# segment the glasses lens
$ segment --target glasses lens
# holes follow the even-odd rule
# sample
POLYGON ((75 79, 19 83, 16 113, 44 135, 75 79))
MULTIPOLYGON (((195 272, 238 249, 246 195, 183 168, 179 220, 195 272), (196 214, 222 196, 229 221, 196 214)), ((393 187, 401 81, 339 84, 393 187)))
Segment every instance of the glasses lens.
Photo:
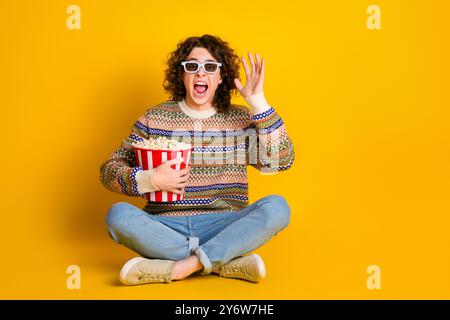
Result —
POLYGON ((194 72, 197 71, 198 67, 198 64, 194 62, 189 62, 185 64, 185 66, 186 70, 190 72, 194 72))
POLYGON ((217 64, 211 63, 207 63, 206 62, 205 67, 206 72, 215 72, 217 69, 217 64))

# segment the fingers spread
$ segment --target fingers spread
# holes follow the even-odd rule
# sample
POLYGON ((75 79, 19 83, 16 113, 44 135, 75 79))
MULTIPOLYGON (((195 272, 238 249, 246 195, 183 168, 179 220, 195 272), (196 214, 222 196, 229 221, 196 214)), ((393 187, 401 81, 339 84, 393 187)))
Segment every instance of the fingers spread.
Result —
POLYGON ((265 70, 265 58, 262 58, 261 69, 261 79, 264 80, 265 70))
POLYGON ((246 76, 247 76, 247 79, 250 75, 250 71, 246 61, 244 57, 241 57, 242 62, 246 76))
POLYGON ((252 53, 249 52, 248 54, 250 62, 252 67, 252 71, 254 72, 256 71, 255 68, 255 64, 253 58, 252 53))
POLYGON ((234 82, 236 87, 240 92, 243 88, 243 87, 239 79, 235 78, 237 79, 234 79, 234 82))
POLYGON ((261 72, 261 64, 260 57, 258 53, 256 53, 256 72, 259 73, 261 72))

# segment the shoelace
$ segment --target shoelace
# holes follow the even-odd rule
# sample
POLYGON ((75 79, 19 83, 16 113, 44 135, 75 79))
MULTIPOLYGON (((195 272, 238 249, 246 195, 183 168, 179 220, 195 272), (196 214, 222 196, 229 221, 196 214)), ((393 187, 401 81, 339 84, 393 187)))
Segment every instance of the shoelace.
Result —
POLYGON ((227 274, 228 273, 232 274, 241 273, 248 277, 252 277, 250 273, 248 271, 246 267, 247 267, 247 265, 243 265, 239 266, 234 265, 226 266, 226 265, 222 267, 223 269, 222 268, 223 273, 227 274))
POLYGON ((167 281, 169 276, 166 270, 156 269, 148 269, 140 267, 138 270, 140 274, 138 278, 141 281, 151 281, 155 280, 160 281, 167 281))

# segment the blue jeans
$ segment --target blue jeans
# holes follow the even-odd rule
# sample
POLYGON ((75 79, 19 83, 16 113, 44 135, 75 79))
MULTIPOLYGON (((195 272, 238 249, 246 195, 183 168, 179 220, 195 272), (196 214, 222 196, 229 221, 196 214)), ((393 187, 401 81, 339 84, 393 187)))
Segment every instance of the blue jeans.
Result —
POLYGON ((110 209, 107 215, 106 220, 109 235, 118 243, 123 245, 144 257, 150 258, 174 260, 181 260, 193 254, 197 255, 204 267, 203 274, 219 271, 220 266, 232 259, 252 251, 265 243, 288 225, 290 220, 290 208, 286 200, 278 195, 268 195, 239 211, 231 211, 223 213, 209 213, 191 216, 170 216, 152 215, 126 202, 115 203, 110 209))

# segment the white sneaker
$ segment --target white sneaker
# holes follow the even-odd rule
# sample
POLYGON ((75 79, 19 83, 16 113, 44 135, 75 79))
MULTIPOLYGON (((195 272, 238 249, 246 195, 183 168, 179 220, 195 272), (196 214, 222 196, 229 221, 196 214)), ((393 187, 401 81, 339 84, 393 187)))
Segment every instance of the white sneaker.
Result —
POLYGON ((237 278, 246 280, 254 282, 260 282, 266 276, 266 272, 264 263, 262 259, 258 254, 252 254, 247 256, 242 256, 234 259, 221 266, 219 274, 221 277, 232 278, 237 278))
POLYGON ((135 257, 130 260, 122 267, 119 278, 122 283, 126 285, 136 285, 150 283, 167 283, 171 282, 172 268, 175 261, 170 260, 148 259, 141 257, 135 257))

